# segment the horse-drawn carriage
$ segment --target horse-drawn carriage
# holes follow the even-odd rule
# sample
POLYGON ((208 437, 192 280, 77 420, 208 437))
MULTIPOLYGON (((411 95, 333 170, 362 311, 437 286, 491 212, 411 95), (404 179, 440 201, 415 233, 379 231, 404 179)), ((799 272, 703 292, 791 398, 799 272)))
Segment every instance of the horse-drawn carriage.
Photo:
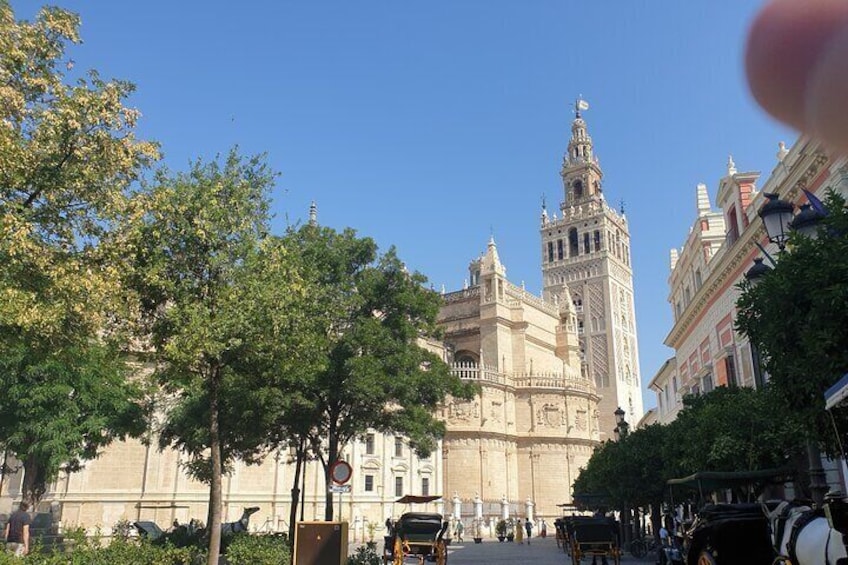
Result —
POLYGON ((391 535, 386 536, 383 557, 384 563, 392 563, 392 565, 403 565, 405 558, 409 556, 417 557, 422 565, 426 559, 434 560, 437 565, 445 565, 447 561, 447 543, 446 534, 448 527, 448 522, 442 520, 442 515, 437 513, 429 513, 409 512, 402 515, 398 521, 393 524, 391 535))
POLYGON ((605 517, 575 516, 562 518, 563 538, 563 546, 570 554, 574 565, 579 565, 582 559, 592 557, 593 561, 599 556, 606 562, 608 557, 617 565, 619 565, 621 556, 618 523, 613 519, 605 517))
POLYGON ((765 485, 784 483, 791 478, 791 471, 784 469, 767 469, 756 471, 732 472, 700 472, 684 478, 668 480, 673 502, 675 488, 685 488, 697 492, 700 508, 694 521, 686 527, 683 536, 685 562, 690 565, 719 565, 743 563, 754 565, 771 565, 776 557, 774 549, 769 520, 762 503, 756 501, 765 485), (709 494, 720 491, 731 491, 737 503, 709 503, 709 494))
MULTIPOLYGON (((388 530, 384 540, 383 560, 384 564, 402 565, 407 557, 416 557, 420 565, 426 560, 433 561, 438 565, 445 565, 447 561, 448 532, 449 524, 440 513, 426 512, 406 512, 395 522, 387 522, 388 530)), ((424 504, 438 500, 442 496, 423 496, 407 495, 395 501, 395 503, 408 505, 417 504, 424 504)))

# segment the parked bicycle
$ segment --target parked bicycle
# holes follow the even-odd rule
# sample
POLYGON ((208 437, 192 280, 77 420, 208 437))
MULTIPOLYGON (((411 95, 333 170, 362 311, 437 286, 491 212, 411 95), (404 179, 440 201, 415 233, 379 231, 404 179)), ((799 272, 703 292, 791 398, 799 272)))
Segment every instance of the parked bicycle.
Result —
POLYGON ((642 558, 648 555, 648 553, 657 549, 658 545, 656 540, 652 537, 645 537, 632 540, 629 547, 629 551, 632 556, 638 558, 642 558))

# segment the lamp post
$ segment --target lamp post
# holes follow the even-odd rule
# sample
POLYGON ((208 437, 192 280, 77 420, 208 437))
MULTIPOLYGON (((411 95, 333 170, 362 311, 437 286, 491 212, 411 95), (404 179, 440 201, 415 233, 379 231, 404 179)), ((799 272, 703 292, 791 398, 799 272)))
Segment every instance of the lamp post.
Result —
MULTIPOLYGON (((824 214, 807 204, 802 205, 798 214, 794 214, 795 206, 790 202, 779 199, 776 193, 763 193, 767 200, 758 213, 764 224, 769 241, 778 245, 781 252, 785 250, 786 244, 792 231, 813 239, 818 236, 818 226, 824 214)), ((820 449, 814 440, 808 438, 806 447, 810 479, 810 488, 813 500, 817 508, 821 508, 828 490, 825 473, 822 466, 820 449)), ((758 257, 754 260, 754 264, 743 276, 754 286, 773 269, 763 263, 763 259, 758 257)), ((766 254, 775 267, 774 260, 766 254)))
POLYGON ((616 421, 616 426, 614 429, 614 434, 617 441, 626 436, 629 430, 629 425, 624 418, 625 413, 619 406, 614 412, 615 417, 616 421))
MULTIPOLYGON (((631 525, 631 511, 628 502, 623 500, 623 506, 620 512, 621 520, 620 524, 622 537, 628 545, 632 538, 631 525)), ((625 411, 619 406, 614 412, 616 423, 614 430, 614 435, 617 442, 623 439, 627 436, 629 429, 629 425, 625 419, 625 411)))

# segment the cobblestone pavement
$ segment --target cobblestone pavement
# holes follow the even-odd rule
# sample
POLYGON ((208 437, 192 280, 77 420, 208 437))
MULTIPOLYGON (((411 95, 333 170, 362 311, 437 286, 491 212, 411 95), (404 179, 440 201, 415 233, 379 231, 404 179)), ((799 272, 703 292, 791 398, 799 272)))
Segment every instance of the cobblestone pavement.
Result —
MULTIPOLYGON (((534 537, 529 545, 514 543, 500 543, 496 540, 485 539, 481 544, 474 544, 472 540, 461 542, 452 542, 448 549, 448 565, 490 565, 505 564, 554 565, 571 565, 571 558, 557 547, 555 538, 550 537, 544 538, 534 537)), ((621 561, 622 564, 628 564, 653 565, 654 558, 636 559, 625 553, 621 561)), ((584 558, 580 565, 591 565, 592 561, 584 558)), ((413 565, 418 562, 411 558, 406 560, 406 564, 413 565)), ((612 559, 609 565, 613 565, 612 559)))

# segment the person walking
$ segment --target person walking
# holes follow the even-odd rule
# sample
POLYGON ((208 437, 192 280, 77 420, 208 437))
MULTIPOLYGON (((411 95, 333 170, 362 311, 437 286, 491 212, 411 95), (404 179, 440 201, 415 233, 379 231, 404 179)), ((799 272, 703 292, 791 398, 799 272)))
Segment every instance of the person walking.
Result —
POLYGON ((530 545, 530 542, 532 535, 533 524, 529 517, 525 519, 524 527, 526 532, 527 540, 527 544, 530 545))
POLYGON ((540 535, 542 538, 546 538, 547 534, 547 527, 546 520, 542 519, 540 527, 540 535))
POLYGON ((455 536, 459 542, 463 541, 463 537, 464 527, 462 520, 458 520, 455 529, 455 536))
POLYGON ((29 508, 28 503, 22 501, 19 506, 19 509, 11 515, 5 527, 6 551, 17 556, 25 556, 29 552, 31 516, 27 512, 29 508))

